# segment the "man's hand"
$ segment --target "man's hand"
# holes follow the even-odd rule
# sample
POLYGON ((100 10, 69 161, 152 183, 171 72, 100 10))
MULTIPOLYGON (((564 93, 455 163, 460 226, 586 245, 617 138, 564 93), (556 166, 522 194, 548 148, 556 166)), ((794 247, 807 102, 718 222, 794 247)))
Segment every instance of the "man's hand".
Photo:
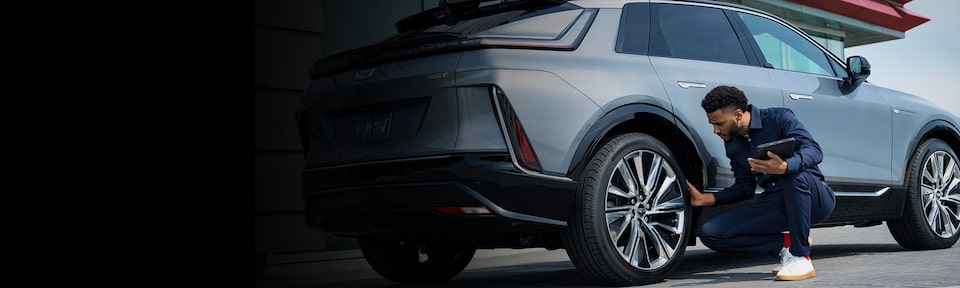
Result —
POLYGON ((695 207, 713 205, 716 203, 716 199, 712 193, 702 193, 694 187, 692 183, 691 184, 688 179, 686 182, 690 191, 690 197, 691 205, 695 207))
POLYGON ((759 173, 770 174, 778 175, 785 174, 787 170, 787 163, 781 157, 770 151, 767 151, 767 155, 771 158, 768 160, 761 160, 753 158, 749 158, 747 159, 751 167, 751 171, 759 173))

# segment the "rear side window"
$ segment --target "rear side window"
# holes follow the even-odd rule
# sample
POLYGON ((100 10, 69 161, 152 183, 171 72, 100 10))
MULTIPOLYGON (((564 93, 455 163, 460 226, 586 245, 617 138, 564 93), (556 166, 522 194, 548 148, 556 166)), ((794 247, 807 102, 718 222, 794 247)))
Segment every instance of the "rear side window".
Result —
POLYGON ((648 3, 633 3, 628 4, 624 7, 621 22, 621 27, 619 37, 619 42, 616 52, 638 54, 644 55, 648 53, 648 49, 650 26, 650 8, 648 3))
POLYGON ((652 17, 650 47, 650 55, 736 64, 748 65, 746 55, 737 35, 722 9, 683 5, 659 4, 652 6, 652 17))

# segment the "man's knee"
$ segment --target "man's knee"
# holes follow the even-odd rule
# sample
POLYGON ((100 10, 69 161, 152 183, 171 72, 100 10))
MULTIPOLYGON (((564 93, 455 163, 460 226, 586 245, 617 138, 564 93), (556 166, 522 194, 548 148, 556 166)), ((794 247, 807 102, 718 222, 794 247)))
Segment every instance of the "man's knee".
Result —
POLYGON ((702 225, 700 232, 700 238, 702 243, 709 248, 716 250, 716 248, 721 241, 723 237, 721 234, 723 230, 714 223, 708 221, 702 225))

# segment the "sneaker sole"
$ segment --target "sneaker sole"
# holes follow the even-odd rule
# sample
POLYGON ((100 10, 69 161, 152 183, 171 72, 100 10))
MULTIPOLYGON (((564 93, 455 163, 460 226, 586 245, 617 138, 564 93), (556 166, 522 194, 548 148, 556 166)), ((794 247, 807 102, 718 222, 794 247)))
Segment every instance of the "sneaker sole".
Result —
POLYGON ((816 275, 815 270, 811 270, 811 271, 805 274, 801 275, 780 275, 776 276, 775 280, 780 281, 795 281, 808 279, 813 277, 816 275))

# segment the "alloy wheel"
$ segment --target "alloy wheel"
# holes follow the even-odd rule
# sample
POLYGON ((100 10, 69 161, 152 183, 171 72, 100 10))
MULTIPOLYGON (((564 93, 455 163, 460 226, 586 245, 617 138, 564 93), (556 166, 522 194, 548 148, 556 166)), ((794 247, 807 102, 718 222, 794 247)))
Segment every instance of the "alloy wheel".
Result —
POLYGON ((951 155, 944 151, 936 151, 929 156, 924 163, 920 182, 922 206, 926 222, 935 234, 943 238, 953 237, 960 229, 960 191, 960 165, 951 155))
POLYGON ((611 241, 625 261, 634 267, 643 270, 655 270, 668 264, 682 244, 682 236, 685 225, 685 201, 674 168, 658 153, 648 150, 640 150, 629 153, 619 160, 607 186, 605 211, 607 227, 611 241))

